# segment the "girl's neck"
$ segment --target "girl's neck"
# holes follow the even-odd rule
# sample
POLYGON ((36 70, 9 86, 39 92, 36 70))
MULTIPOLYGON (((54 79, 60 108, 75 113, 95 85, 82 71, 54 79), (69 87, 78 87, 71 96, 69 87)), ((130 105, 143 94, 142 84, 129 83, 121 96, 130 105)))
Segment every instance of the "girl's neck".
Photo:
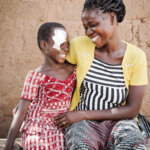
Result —
POLYGON ((64 65, 64 63, 60 64, 62 63, 58 63, 51 59, 46 57, 44 61, 44 64, 42 66, 46 69, 53 70, 57 70, 61 69, 64 65))

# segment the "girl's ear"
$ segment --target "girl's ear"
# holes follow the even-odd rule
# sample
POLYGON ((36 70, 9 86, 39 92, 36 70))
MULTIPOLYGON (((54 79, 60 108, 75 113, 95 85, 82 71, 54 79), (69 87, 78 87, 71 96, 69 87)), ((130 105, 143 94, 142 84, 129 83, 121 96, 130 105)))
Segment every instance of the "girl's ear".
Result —
POLYGON ((47 49, 47 42, 43 40, 40 41, 40 46, 42 50, 42 52, 45 52, 47 49))

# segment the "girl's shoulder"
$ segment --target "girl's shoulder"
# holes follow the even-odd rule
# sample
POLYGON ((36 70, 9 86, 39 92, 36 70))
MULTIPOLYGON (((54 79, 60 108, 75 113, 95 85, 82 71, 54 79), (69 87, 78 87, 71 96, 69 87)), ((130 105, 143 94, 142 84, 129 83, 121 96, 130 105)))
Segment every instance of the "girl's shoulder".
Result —
POLYGON ((66 70, 70 70, 70 72, 73 72, 75 67, 77 66, 73 64, 72 64, 66 60, 64 63, 64 67, 66 70))
POLYGON ((43 73, 43 68, 44 67, 40 66, 39 67, 32 71, 36 72, 43 73))
POLYGON ((44 68, 46 67, 43 67, 42 65, 40 66, 33 71, 36 76, 47 76, 47 69, 44 68))
POLYGON ((45 75, 37 70, 30 70, 27 75, 26 78, 26 82, 37 82, 38 83, 42 81, 43 79, 44 81, 45 75))

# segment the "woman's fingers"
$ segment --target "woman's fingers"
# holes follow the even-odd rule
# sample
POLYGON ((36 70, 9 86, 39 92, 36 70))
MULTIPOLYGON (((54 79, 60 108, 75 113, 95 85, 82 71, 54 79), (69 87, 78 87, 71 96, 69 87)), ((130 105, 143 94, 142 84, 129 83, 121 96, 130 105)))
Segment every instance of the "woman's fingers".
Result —
POLYGON ((66 127, 70 126, 70 124, 66 118, 65 115, 60 115, 62 116, 57 116, 57 119, 55 116, 54 120, 54 124, 57 128, 61 129, 65 129, 66 127))
POLYGON ((63 120, 64 121, 66 120, 63 118, 59 119, 54 119, 54 125, 59 126, 57 125, 62 124, 63 120))
POLYGON ((60 123, 57 125, 57 128, 62 129, 62 130, 69 126, 70 124, 68 122, 64 121, 60 123))
POLYGON ((70 126, 72 124, 67 123, 67 124, 64 125, 66 126, 61 127, 62 130, 70 126))
POLYGON ((70 118, 69 120, 68 115, 69 111, 67 114, 67 112, 65 113, 60 115, 53 118, 54 120, 54 125, 58 128, 64 129, 69 126, 71 125, 70 118))
POLYGON ((58 120, 64 117, 64 114, 61 114, 53 118, 54 120, 58 120))

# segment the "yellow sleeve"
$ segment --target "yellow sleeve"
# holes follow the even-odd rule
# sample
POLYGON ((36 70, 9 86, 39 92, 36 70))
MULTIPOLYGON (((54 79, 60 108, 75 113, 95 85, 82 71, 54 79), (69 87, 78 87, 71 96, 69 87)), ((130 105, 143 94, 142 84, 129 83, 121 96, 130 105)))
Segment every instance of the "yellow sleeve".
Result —
POLYGON ((130 81, 129 85, 144 85, 148 84, 147 68, 147 63, 145 53, 141 52, 143 53, 140 53, 138 57, 136 59, 134 65, 133 63, 133 67, 132 69, 130 81))
POLYGON ((70 43, 69 50, 69 52, 66 57, 66 60, 72 64, 76 64, 76 43, 74 38, 70 43))

